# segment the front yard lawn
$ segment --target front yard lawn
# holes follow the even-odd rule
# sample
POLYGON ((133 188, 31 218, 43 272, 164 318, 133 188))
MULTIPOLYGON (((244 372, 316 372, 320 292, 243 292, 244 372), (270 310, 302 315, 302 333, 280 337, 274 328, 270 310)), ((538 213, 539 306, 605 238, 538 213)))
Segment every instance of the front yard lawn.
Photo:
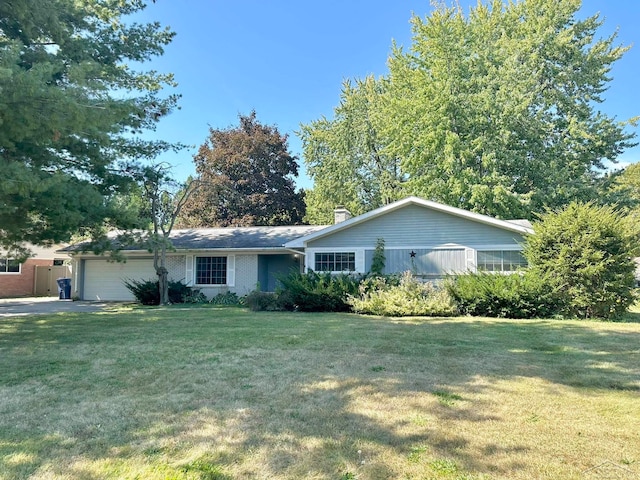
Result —
POLYGON ((395 320, 346 314, 256 313, 238 308, 177 307, 127 308, 100 313, 6 318, 0 321, 0 479, 263 479, 542 479, 637 478, 640 474, 640 323, 614 323, 464 318, 395 320))

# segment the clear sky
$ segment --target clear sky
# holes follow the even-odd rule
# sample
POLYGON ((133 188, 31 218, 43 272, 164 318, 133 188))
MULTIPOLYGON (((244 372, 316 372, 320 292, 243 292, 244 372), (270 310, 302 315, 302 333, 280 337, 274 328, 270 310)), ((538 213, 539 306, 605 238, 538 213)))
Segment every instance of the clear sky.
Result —
MULTIPOLYGON (((162 119, 156 132, 146 136, 193 145, 191 149, 159 158, 174 165, 174 176, 181 181, 195 172, 192 159, 194 153, 207 137, 209 127, 224 128, 238 124, 238 114, 247 114, 255 108, 259 122, 277 126, 281 132, 289 135, 290 151, 299 157, 301 172, 297 185, 308 189, 313 185, 305 174, 300 141, 295 134, 301 123, 307 123, 323 116, 330 117, 338 103, 343 80, 387 73, 387 61, 393 40, 407 48, 411 43, 410 18, 413 13, 425 18, 431 10, 430 0, 268 0, 157 0, 135 19, 146 21, 157 21, 172 28, 178 34, 162 56, 145 65, 162 72, 173 72, 179 85, 176 91, 182 95, 181 109, 162 119)), ((640 0, 583 0, 582 17, 600 12, 605 21, 600 36, 607 36, 619 29, 618 43, 622 45, 636 44, 615 66, 611 74, 613 78, 600 110, 622 121, 640 115, 640 98, 637 78, 640 71, 640 0)), ((625 152, 619 159, 621 166, 640 161, 640 146, 625 152)), ((467 12, 469 5, 476 5, 476 0, 458 0, 467 12)))

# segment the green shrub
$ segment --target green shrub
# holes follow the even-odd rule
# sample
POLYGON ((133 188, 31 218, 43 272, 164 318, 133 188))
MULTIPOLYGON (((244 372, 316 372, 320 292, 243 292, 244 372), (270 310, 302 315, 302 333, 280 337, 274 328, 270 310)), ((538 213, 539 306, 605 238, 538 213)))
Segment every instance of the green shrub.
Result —
MULTIPOLYGON (((144 305, 157 305, 160 303, 159 284, 158 280, 143 280, 125 279, 124 284, 134 296, 138 302, 144 305)), ((174 303, 184 303, 185 299, 193 297, 194 293, 193 289, 185 284, 181 281, 168 281, 169 302, 174 303)))
POLYGON ((227 291, 227 292, 218 294, 210 300, 210 304, 221 305, 240 305, 240 300, 236 293, 227 291))
POLYGON ((540 276, 547 278, 551 288, 562 302, 562 310, 565 315, 586 318, 594 317, 605 318, 620 317, 634 301, 634 276, 635 266, 633 258, 638 253, 637 226, 628 218, 622 216, 609 206, 597 206, 590 203, 582 204, 573 202, 560 211, 547 211, 534 226, 535 234, 527 237, 523 252, 528 261, 531 271, 540 276))
POLYGON ((258 290, 254 290, 244 297, 244 303, 251 311, 273 311, 280 310, 276 294, 272 292, 263 292, 258 290))
POLYGON ((123 282, 126 287, 134 296, 138 302, 144 305, 158 305, 160 301, 159 286, 159 282, 152 280, 145 280, 125 279, 123 282))
POLYGON ((360 295, 349 297, 349 303, 355 312, 387 316, 449 316, 456 313, 456 306, 447 290, 439 287, 430 282, 422 282, 417 279, 409 272, 405 272, 399 280, 395 277, 373 277, 363 282, 360 287, 360 295))
POLYGON ((199 304, 208 303, 208 300, 205 294, 202 293, 199 289, 195 288, 191 288, 189 292, 183 295, 182 299, 182 303, 199 304))
POLYGON ((293 311, 297 309, 292 293, 288 290, 285 290, 281 288, 278 288, 275 293, 277 305, 277 310, 286 311, 293 311))
POLYGON ((372 262, 370 271, 371 275, 382 276, 384 271, 386 262, 385 249, 385 242, 384 238, 377 238, 376 245, 373 254, 372 258, 372 262))
POLYGON ((476 316, 484 316, 508 318, 531 318, 550 317, 558 314, 561 308, 560 301, 553 292, 547 280, 531 271, 524 271, 508 275, 488 273, 469 273, 449 279, 446 283, 447 290, 457 304, 460 313, 476 316))
MULTIPOLYGON (((174 281, 168 280, 168 294, 169 302, 173 304, 178 303, 184 303, 186 297, 190 296, 192 293, 192 288, 188 286, 181 281, 174 281)), ((158 304, 160 300, 158 296, 158 304)), ((154 282, 158 285, 158 282, 154 282)), ((159 289, 159 285, 157 288, 159 289)))
POLYGON ((286 292, 288 303, 296 309, 302 311, 350 311, 350 306, 347 302, 348 296, 357 294, 361 277, 345 274, 333 275, 329 273, 318 273, 311 271, 305 274, 293 272, 286 276, 279 278, 281 285, 281 290, 286 292))

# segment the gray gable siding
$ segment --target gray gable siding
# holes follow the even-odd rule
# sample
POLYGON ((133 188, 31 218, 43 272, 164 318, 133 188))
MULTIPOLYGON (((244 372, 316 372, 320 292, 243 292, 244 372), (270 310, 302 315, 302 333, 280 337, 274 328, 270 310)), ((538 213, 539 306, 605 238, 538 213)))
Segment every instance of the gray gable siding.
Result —
POLYGON ((416 205, 410 205, 335 233, 309 242, 307 248, 332 248, 336 247, 373 248, 378 238, 385 238, 385 248, 415 246, 437 246, 453 244, 475 247, 485 245, 517 245, 523 243, 523 238, 519 233, 513 232, 416 205))

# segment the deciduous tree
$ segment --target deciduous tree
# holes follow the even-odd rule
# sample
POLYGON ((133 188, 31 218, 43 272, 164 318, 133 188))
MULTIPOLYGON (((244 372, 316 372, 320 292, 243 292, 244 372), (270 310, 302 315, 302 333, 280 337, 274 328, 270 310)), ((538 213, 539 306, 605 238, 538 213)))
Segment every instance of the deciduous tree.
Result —
MULTIPOLYGON (((346 90, 333 120, 321 120, 302 127, 302 137, 305 144, 305 159, 316 183, 307 210, 330 210, 322 196, 327 189, 340 183, 345 171, 357 184, 362 158, 352 144, 366 138, 358 127, 353 129, 351 144, 344 140, 344 125, 373 125, 376 141, 375 156, 392 161, 404 194, 413 194, 467 209, 504 218, 531 217, 546 206, 557 207, 575 200, 587 201, 597 196, 606 160, 615 162, 618 155, 633 143, 634 134, 625 131, 626 125, 598 109, 610 80, 609 71, 628 49, 616 44, 616 33, 602 39, 599 33, 603 23, 598 15, 579 20, 580 0, 524 0, 513 2, 489 0, 464 13, 460 7, 447 7, 443 1, 426 18, 412 17, 413 39, 407 50, 394 46, 389 61, 389 74, 378 83, 383 86, 362 109, 352 109, 347 113, 358 118, 345 123, 342 108, 366 89, 361 87, 354 91, 346 90)), ((339 202, 358 212, 378 206, 380 199, 372 200, 347 182, 339 202)), ((381 188, 387 178, 372 171, 369 190, 381 188)))
POLYGON ((255 111, 247 116, 239 115, 240 125, 224 129, 210 129, 210 135, 194 157, 198 180, 203 185, 184 206, 179 222, 181 226, 197 227, 301 224, 304 214, 304 192, 295 190, 294 178, 298 175, 297 158, 288 152, 287 135, 282 135, 275 126, 262 125, 257 119, 255 111))
POLYGON ((142 211, 146 213, 145 217, 150 218, 151 224, 149 231, 143 236, 143 243, 153 254, 153 263, 159 282, 160 305, 169 304, 168 271, 166 264, 166 254, 172 247, 170 235, 176 221, 184 205, 200 186, 199 181, 193 181, 186 185, 181 184, 173 179, 170 174, 170 165, 158 164, 141 168, 137 178, 143 189, 142 197, 145 202, 142 211))
POLYGON ((400 199, 403 194, 403 176, 398 158, 385 152, 390 139, 381 135, 387 120, 379 116, 386 81, 368 77, 362 81, 344 82, 339 106, 335 109, 333 119, 323 118, 302 126, 299 134, 302 140, 304 157, 308 173, 314 182, 314 188, 306 194, 307 213, 306 220, 313 224, 326 224, 333 222, 333 210, 338 204, 343 206, 356 215, 400 199))
POLYGON ((425 20, 413 18, 413 44, 407 53, 395 49, 390 62, 391 95, 387 110, 391 137, 413 141, 395 141, 389 149, 400 157, 414 193, 472 210, 503 217, 529 216, 545 206, 557 207, 571 201, 595 198, 598 172, 602 172, 604 160, 614 161, 630 139, 622 124, 598 110, 612 64, 628 49, 615 45, 616 34, 597 40, 597 32, 602 23, 597 15, 583 20, 576 19, 581 0, 525 0, 507 4, 494 0, 487 5, 477 5, 466 17, 459 8, 438 8, 425 20))

